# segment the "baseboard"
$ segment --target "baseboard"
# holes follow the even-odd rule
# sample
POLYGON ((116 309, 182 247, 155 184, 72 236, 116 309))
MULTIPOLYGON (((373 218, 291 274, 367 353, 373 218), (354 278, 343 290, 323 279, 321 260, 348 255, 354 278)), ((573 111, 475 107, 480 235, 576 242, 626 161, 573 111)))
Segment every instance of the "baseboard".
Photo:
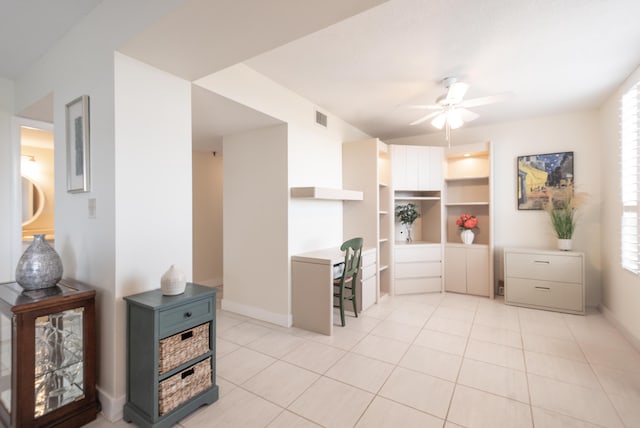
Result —
POLYGON ((198 284, 207 286, 212 287, 217 287, 222 285, 223 281, 222 277, 217 277, 213 278, 209 278, 205 280, 201 280, 197 282, 198 284))
POLYGON ((598 307, 599 311, 604 315, 606 319, 612 323, 623 335, 640 353, 640 339, 634 336, 615 316, 605 305, 599 304, 598 307))
POLYGON ((126 395, 119 398, 114 398, 106 393, 97 386, 96 388, 97 390, 98 398, 100 402, 102 410, 101 413, 103 414, 104 418, 111 422, 115 422, 123 418, 123 408, 126 402, 126 395))
POLYGON ((221 304, 222 310, 233 312, 245 316, 285 327, 292 327, 292 316, 275 313, 259 308, 254 307, 235 302, 223 297, 221 304))

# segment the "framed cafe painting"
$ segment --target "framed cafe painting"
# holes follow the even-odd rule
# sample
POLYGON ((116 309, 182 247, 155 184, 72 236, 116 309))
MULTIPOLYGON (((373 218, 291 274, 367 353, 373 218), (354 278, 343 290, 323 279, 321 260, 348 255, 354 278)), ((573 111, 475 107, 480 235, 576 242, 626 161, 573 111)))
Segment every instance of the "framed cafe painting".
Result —
POLYGON ((543 210, 548 202, 557 203, 572 197, 574 190, 574 152, 559 152, 553 153, 521 156, 517 156, 517 201, 519 210, 543 210))

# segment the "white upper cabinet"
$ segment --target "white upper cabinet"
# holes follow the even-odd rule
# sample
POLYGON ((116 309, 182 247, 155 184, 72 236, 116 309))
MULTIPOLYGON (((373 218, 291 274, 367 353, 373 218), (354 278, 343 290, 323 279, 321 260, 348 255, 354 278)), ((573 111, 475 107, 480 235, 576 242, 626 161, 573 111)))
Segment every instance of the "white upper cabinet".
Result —
POLYGON ((443 162, 444 152, 442 147, 419 146, 391 145, 392 154, 392 176, 394 189, 399 190, 442 190, 443 176, 443 162))

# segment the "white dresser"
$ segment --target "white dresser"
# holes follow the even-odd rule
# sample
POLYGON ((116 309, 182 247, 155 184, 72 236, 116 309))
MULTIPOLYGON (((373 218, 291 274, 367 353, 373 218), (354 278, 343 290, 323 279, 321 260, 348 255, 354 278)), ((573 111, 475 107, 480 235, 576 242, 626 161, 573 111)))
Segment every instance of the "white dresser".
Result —
POLYGON ((394 247, 394 280, 395 294, 403 294, 433 292, 442 292, 442 246, 439 244, 415 243, 408 244, 402 243, 396 243, 394 247))
POLYGON ((362 252, 361 272, 359 276, 359 280, 362 285, 356 289, 357 295, 357 303, 360 311, 366 310, 377 302, 377 277, 376 248, 371 248, 362 252))
POLYGON ((505 303, 512 305, 529 307, 569 313, 585 314, 585 269, 584 254, 577 252, 553 251, 519 248, 504 248, 505 303))

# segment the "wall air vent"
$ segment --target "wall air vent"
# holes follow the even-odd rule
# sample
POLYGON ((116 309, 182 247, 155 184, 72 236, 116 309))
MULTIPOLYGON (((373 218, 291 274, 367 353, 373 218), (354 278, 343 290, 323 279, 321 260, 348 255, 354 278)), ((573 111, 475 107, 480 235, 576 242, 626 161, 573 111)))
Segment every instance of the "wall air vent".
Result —
POLYGON ((324 114, 319 111, 316 111, 316 123, 326 128, 327 126, 327 115, 324 114))

